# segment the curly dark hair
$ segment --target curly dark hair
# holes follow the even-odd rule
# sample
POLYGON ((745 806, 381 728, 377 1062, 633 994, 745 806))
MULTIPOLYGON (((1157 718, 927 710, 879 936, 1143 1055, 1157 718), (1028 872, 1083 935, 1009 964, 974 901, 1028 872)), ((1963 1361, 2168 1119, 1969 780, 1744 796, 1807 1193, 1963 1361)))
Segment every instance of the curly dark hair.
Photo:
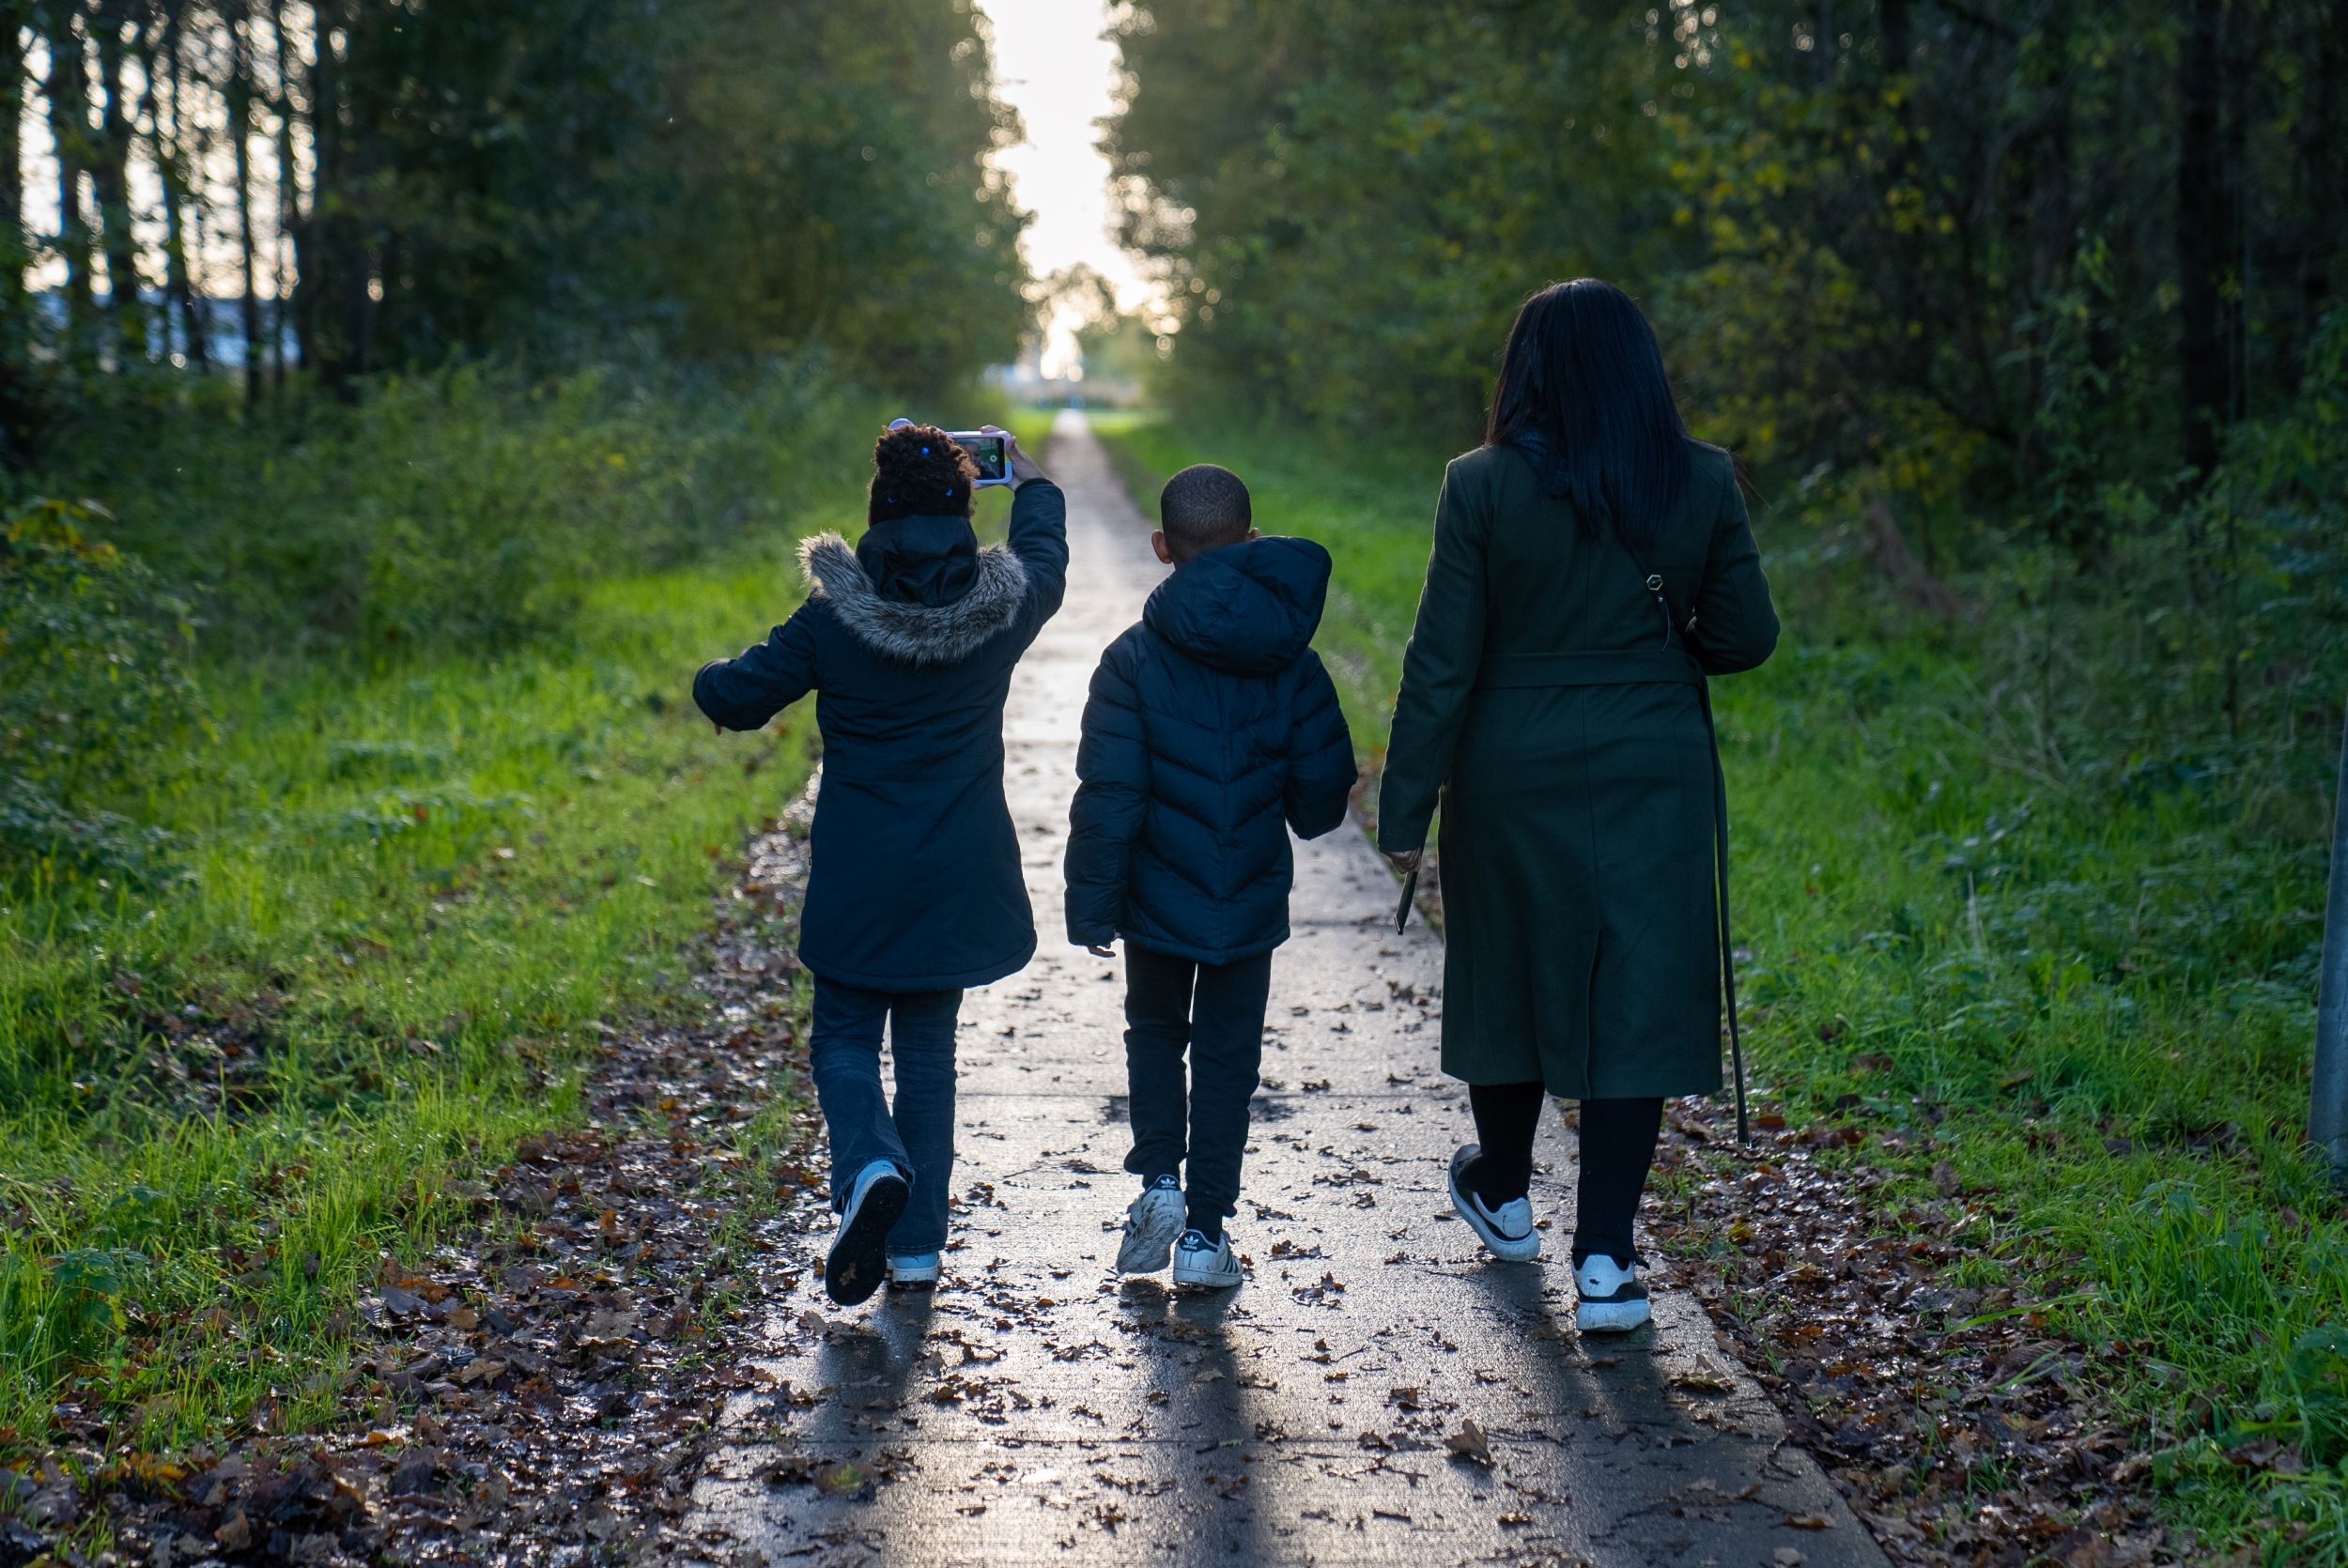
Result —
POLYGON ((907 515, 967 515, 971 513, 977 467, 967 453, 937 426, 916 424, 887 430, 876 441, 873 452, 874 471, 869 491, 868 522, 874 523, 907 515))

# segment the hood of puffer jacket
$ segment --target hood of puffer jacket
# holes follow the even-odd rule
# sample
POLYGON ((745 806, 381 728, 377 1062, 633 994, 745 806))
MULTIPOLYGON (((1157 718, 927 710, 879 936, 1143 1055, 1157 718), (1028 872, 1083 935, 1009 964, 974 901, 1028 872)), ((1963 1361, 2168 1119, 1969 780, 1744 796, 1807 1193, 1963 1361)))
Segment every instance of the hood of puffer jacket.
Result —
POLYGON ((875 524, 853 548, 837 533, 822 533, 802 542, 799 554, 811 596, 825 600, 850 634, 883 656, 916 666, 951 665, 969 655, 1016 618, 1029 587, 1026 568, 1003 546, 979 547, 967 518, 906 517, 875 524))
POLYGON ((1324 547, 1303 538, 1272 536, 1207 551, 1179 568, 1150 594, 1142 618, 1151 630, 1187 657, 1216 669, 1242 676, 1266 675, 1286 667, 1306 650, 1322 616, 1332 561, 1324 547))
POLYGON ((977 576, 979 546, 972 524, 967 516, 914 515, 873 523, 856 544, 855 556, 880 596, 936 607, 955 601, 968 592, 977 576))

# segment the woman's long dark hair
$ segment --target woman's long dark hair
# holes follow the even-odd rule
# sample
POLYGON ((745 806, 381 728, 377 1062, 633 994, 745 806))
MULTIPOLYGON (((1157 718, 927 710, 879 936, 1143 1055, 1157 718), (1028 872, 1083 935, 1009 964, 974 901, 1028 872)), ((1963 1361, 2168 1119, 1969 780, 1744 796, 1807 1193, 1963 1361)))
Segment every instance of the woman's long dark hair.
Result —
POLYGON ((1537 464, 1552 495, 1571 498, 1581 526, 1593 530, 1609 523, 1624 542, 1637 547, 1652 541, 1687 486, 1692 444, 1677 408, 1653 330, 1630 296, 1607 282, 1586 278, 1549 285, 1525 300, 1511 329, 1491 407, 1485 439, 1487 446, 1518 446, 1537 464))

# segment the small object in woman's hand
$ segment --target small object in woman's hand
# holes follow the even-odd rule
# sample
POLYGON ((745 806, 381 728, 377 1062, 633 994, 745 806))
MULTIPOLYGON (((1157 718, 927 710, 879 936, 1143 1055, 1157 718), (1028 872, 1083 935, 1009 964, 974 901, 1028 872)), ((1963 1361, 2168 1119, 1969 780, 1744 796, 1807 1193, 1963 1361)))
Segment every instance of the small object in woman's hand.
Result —
POLYGON ((1092 955, 1104 958, 1115 958, 1114 947, 1104 945, 1088 945, 1087 950, 1092 955))
POLYGON ((1418 874, 1414 864, 1405 877, 1396 914, 1395 928, 1398 936, 1405 930, 1410 914, 1413 905, 1418 874))

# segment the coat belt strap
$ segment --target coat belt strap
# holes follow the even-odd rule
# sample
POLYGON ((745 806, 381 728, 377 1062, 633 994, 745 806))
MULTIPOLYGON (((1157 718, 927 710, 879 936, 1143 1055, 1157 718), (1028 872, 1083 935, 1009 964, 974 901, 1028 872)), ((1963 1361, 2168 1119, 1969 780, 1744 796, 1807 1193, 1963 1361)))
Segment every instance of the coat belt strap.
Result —
POLYGON ((1506 655, 1485 660, 1478 674, 1478 689, 1526 689, 1651 684, 1685 684, 1696 687, 1709 750, 1712 778, 1714 880, 1720 977, 1733 1073, 1738 1137, 1740 1144, 1750 1143, 1740 1026, 1738 1016, 1728 893, 1729 853, 1725 781, 1708 688, 1704 674, 1679 640, 1662 649, 1506 655))
POLYGON ((1668 684, 1703 685, 1703 673, 1682 647, 1663 649, 1570 652, 1505 655, 1484 659, 1476 682, 1480 689, 1534 689, 1574 686, 1668 684))

